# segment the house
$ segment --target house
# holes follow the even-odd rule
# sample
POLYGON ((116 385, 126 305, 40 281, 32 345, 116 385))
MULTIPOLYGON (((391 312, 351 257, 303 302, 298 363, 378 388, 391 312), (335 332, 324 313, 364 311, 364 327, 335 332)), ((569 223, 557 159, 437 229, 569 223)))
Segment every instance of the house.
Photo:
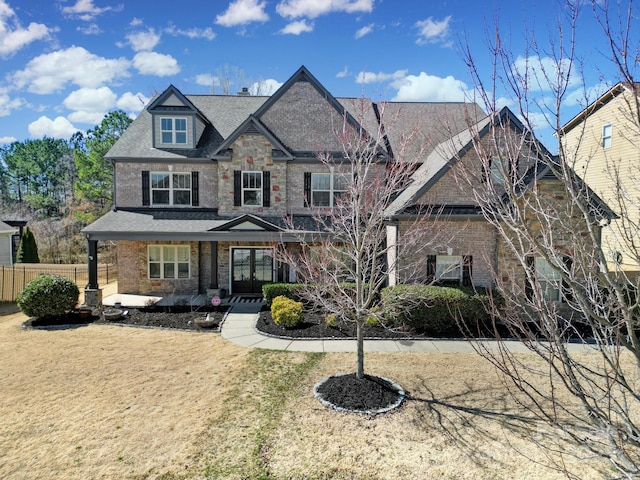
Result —
POLYGON ((640 177, 638 168, 640 156, 638 147, 640 138, 640 107, 638 93, 639 84, 618 83, 598 98, 563 126, 559 133, 561 138, 565 157, 574 164, 574 169, 597 194, 614 209, 619 216, 603 234, 602 243, 609 269, 633 276, 640 274, 640 253, 637 247, 640 236, 639 228, 640 214, 637 199, 640 192, 638 188, 640 177))
MULTIPOLYGON (((461 164, 479 160, 471 147, 475 138, 481 137, 492 127, 496 115, 486 115, 477 104, 460 102, 376 103, 368 99, 336 98, 303 66, 270 97, 243 96, 185 95, 172 85, 152 100, 106 155, 114 166, 114 209, 83 230, 88 242, 89 272, 87 298, 100 302, 100 290, 97 281, 97 242, 117 241, 118 287, 120 293, 142 294, 199 293, 259 294, 264 283, 296 281, 296 269, 278 261, 275 248, 295 248, 301 234, 318 230, 313 215, 332 207, 344 188, 339 164, 329 170, 318 160, 318 152, 329 152, 339 159, 343 148, 334 127, 384 132, 385 140, 379 150, 379 168, 384 168, 388 161, 416 157, 420 164, 404 191, 389 208, 388 242, 397 242, 403 232, 403 222, 416 213, 416 206, 427 201, 445 208, 452 231, 464 222, 465 228, 452 243, 424 257, 424 277, 446 274, 447 281, 492 286, 500 259, 497 234, 483 218, 470 193, 456 185, 453 175, 457 158, 465 158, 461 164), (407 132, 411 130, 418 141, 410 149, 401 146, 407 132), (393 118, 393 123, 385 124, 383 118, 393 118)), ((391 272, 389 283, 422 280, 418 277, 405 278, 398 272, 391 272)), ((526 172, 534 166, 541 152, 535 152, 519 168, 526 172)), ((509 116, 515 135, 523 135, 523 128, 507 110, 500 114, 509 116)))
POLYGON ((0 221, 0 265, 5 266, 9 266, 13 264, 15 259, 14 240, 17 237, 18 229, 4 222, 0 221))

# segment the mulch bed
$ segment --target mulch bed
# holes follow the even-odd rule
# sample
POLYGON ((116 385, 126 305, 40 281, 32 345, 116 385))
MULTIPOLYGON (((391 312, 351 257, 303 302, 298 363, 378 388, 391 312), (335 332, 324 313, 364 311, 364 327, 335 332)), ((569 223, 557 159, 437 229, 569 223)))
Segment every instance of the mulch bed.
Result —
POLYGON ((317 398, 327 406, 340 410, 362 413, 379 413, 398 406, 404 397, 404 392, 399 387, 388 380, 377 376, 365 375, 363 379, 358 379, 355 373, 331 376, 316 385, 314 392, 317 398))
POLYGON ((61 316, 32 319, 26 322, 26 326, 37 328, 46 328, 66 326, 79 326, 92 323, 101 324, 112 324, 142 327, 151 327, 186 330, 203 331, 219 331, 220 324, 226 312, 226 308, 205 308, 195 309, 177 306, 178 307, 134 308, 122 308, 124 315, 117 319, 112 321, 105 320, 100 310, 94 309, 90 317, 81 317, 78 311, 73 311, 61 316), (200 324, 195 320, 204 320, 208 312, 210 320, 205 327, 200 324))

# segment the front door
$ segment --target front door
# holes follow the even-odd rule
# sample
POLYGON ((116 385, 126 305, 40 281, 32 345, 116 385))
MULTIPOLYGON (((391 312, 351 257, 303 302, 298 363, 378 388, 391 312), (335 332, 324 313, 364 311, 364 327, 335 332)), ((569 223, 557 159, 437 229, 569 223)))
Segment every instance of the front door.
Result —
POLYGON ((273 282, 273 250, 269 248, 234 248, 232 251, 232 284, 231 286, 233 294, 257 294, 262 293, 262 285, 273 282))

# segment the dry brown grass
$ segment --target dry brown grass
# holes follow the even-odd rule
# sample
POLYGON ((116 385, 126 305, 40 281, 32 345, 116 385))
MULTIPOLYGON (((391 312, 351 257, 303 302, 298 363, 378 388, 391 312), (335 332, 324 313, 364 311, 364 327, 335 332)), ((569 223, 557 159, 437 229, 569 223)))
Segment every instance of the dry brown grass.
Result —
MULTIPOLYGON (((413 399, 394 413, 373 418, 341 414, 325 409, 311 397, 312 384, 327 374, 354 370, 354 354, 311 354, 250 350, 225 342, 216 334, 95 326, 53 331, 21 330, 22 314, 14 313, 0 318, 0 478, 22 479, 235 478, 467 479, 562 478, 535 462, 549 463, 544 451, 527 440, 551 441, 542 430, 530 423, 505 392, 491 366, 474 354, 366 354, 366 368, 372 373, 394 379, 409 391, 413 399)), ((567 458, 582 478, 603 478, 598 464, 567 458)))

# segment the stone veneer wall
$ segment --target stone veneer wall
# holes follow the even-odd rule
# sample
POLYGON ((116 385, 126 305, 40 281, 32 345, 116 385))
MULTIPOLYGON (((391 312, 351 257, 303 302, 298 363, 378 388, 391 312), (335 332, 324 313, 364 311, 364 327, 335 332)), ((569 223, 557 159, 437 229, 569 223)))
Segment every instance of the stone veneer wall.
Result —
POLYGON ((251 214, 273 216, 286 215, 287 193, 287 167, 286 162, 274 162, 272 156, 272 145, 261 135, 247 134, 240 136, 232 146, 233 154, 233 160, 230 162, 218 161, 219 208, 220 215, 251 214), (270 207, 250 207, 234 206, 234 170, 249 171, 270 171, 270 207))
POLYGON ((171 165, 173 172, 186 172, 199 171, 199 207, 214 208, 218 206, 218 165, 212 161, 211 163, 185 163, 164 161, 155 163, 142 163, 116 162, 115 168, 116 174, 116 207, 142 207, 142 198, 141 179, 143 170, 154 172, 168 172, 171 165))
MULTIPOLYGON (((490 287, 494 284, 497 258, 497 237, 495 229, 488 223, 484 221, 449 221, 434 224, 434 229, 438 231, 437 235, 441 241, 412 256, 405 255, 404 259, 400 259, 399 283, 406 283, 425 282, 427 273, 426 255, 449 255, 448 248, 452 248, 451 255, 472 255, 472 283, 477 286, 490 287), (408 270, 410 264, 416 267, 408 270)), ((399 244, 403 235, 407 235, 411 231, 409 222, 399 222, 399 244)), ((426 237, 425 242, 430 241, 426 237)))

